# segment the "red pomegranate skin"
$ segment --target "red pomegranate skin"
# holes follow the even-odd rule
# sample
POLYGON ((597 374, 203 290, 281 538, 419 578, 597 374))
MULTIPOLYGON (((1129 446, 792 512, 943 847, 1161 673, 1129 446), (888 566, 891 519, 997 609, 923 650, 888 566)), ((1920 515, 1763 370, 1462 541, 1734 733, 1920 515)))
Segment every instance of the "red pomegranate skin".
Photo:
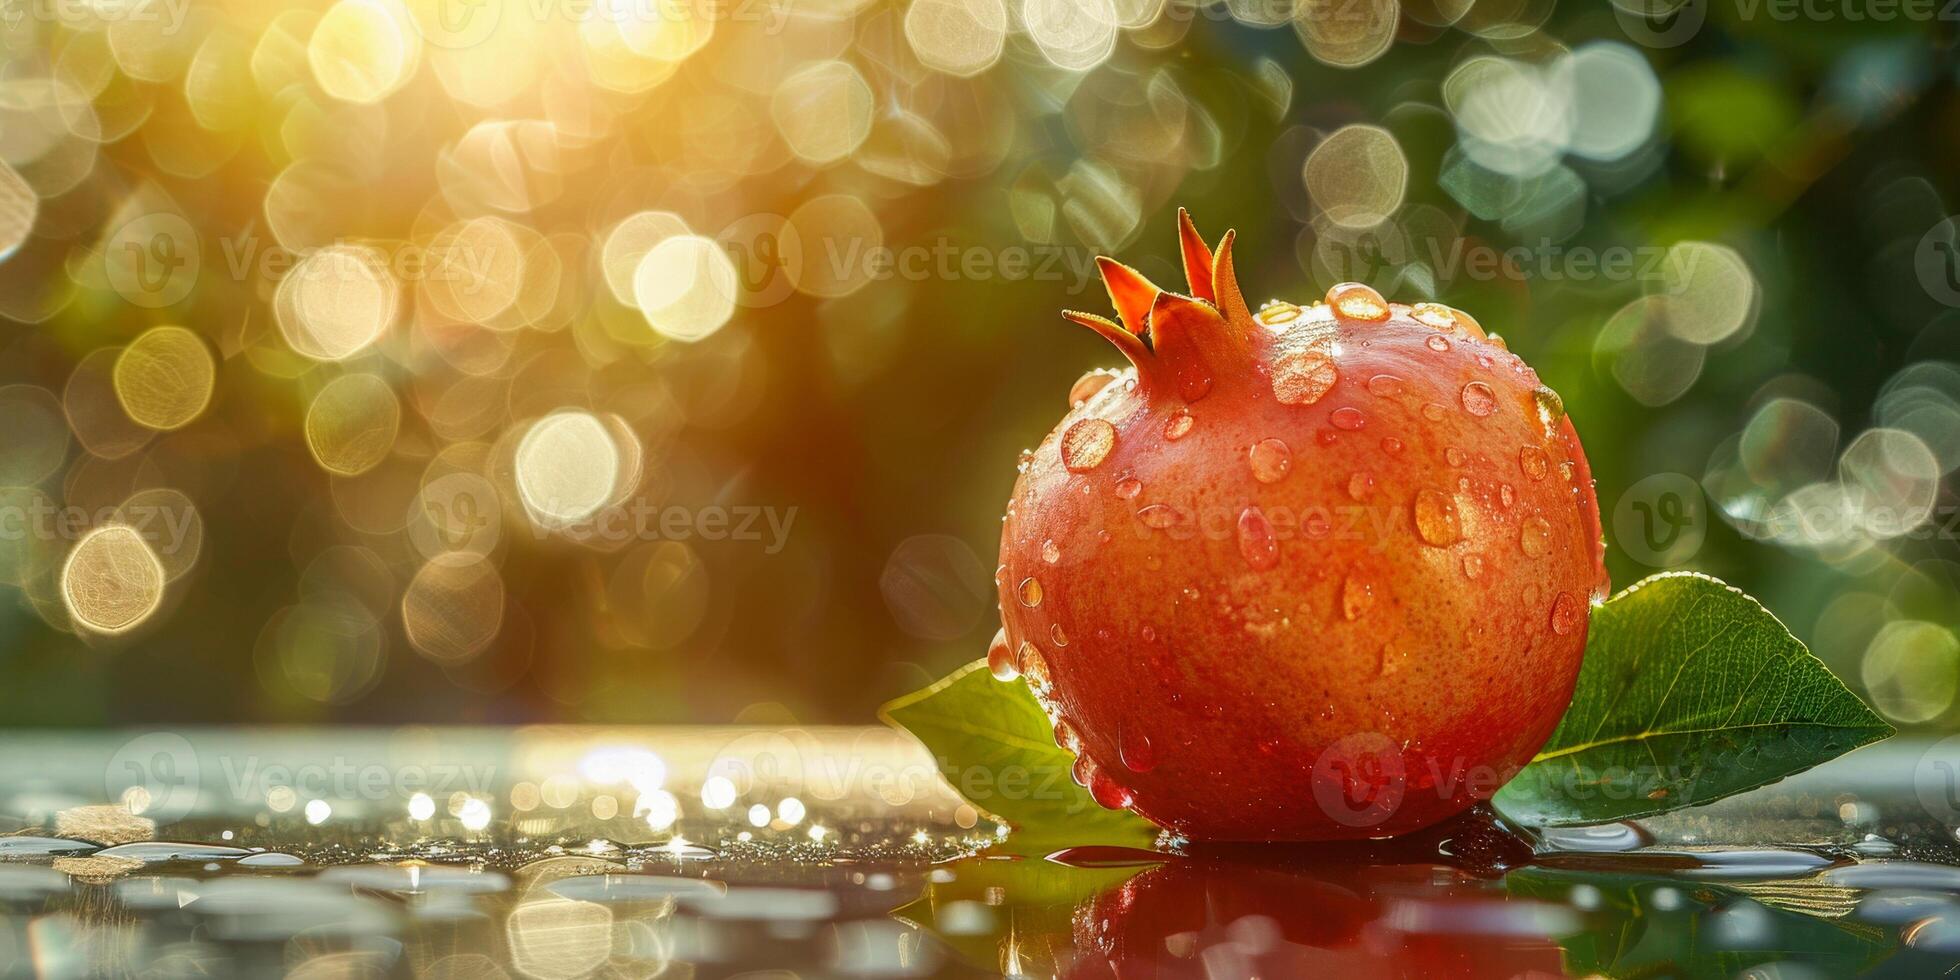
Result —
POLYGON ((1556 394, 1468 314, 1433 304, 1389 304, 1367 285, 1336 285, 1325 303, 1247 308, 1234 277, 1229 232, 1213 255, 1181 212, 1182 248, 1192 296, 1162 291, 1123 265, 1104 259, 1104 275, 1122 322, 1068 313, 1109 339, 1132 360, 1130 369, 1085 376, 1070 397, 1082 397, 1023 463, 1004 522, 998 583, 1004 626, 988 656, 998 678, 1025 680, 1055 721, 1057 743, 1076 752, 1075 776, 1103 806, 1126 807, 1190 840, 1319 840, 1390 836, 1428 826, 1487 798, 1539 750, 1567 708, 1580 664, 1592 605, 1607 589, 1597 505, 1585 454, 1556 394))

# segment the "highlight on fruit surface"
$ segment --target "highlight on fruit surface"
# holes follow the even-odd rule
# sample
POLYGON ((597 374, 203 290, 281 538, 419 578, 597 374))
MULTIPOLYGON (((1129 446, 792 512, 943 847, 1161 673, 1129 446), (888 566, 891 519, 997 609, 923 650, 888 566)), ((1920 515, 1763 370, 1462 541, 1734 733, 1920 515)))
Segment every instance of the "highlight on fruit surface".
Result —
POLYGON ((1103 806, 1129 808, 1177 834, 1200 840, 1306 840, 1386 836, 1428 826, 1486 798, 1528 761, 1556 727, 1573 692, 1593 603, 1606 593, 1600 525, 1588 464, 1558 395, 1469 314, 1438 304, 1392 304, 1366 284, 1340 283, 1311 305, 1273 301, 1251 311, 1235 274, 1231 231, 1212 250, 1180 210, 1180 247, 1188 293, 1169 292, 1114 259, 1099 259, 1116 318, 1067 312, 1123 352, 1130 367, 1087 374, 1071 390, 1068 414, 1023 462, 1005 518, 998 581, 1003 622, 987 658, 996 678, 1025 681, 1052 718, 1057 742, 1075 754, 1074 776, 1103 806))

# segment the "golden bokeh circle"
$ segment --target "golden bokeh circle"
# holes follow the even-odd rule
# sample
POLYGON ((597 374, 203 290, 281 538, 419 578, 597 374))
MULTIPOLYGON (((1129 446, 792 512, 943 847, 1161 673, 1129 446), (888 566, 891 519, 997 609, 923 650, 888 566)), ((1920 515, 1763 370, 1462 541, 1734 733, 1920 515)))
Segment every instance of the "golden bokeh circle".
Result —
POLYGON ((392 451, 400 428, 401 406, 393 390, 383 379, 371 374, 348 374, 330 381, 316 396, 307 411, 304 427, 307 445, 321 467, 339 476, 357 476, 379 465, 392 451))
POLYGON ((621 479, 622 457, 619 447, 603 422, 590 412, 567 410, 544 417, 530 426, 516 448, 515 479, 520 498, 533 521, 546 528, 563 528, 588 520, 614 500, 621 479))
POLYGON ((181 326, 158 326, 143 333, 121 351, 113 367, 113 383, 119 403, 132 420, 148 428, 163 431, 177 430, 193 422, 210 403, 216 380, 216 366, 210 350, 199 335, 181 326))
POLYGON ((110 523, 92 530, 79 541, 64 564, 61 575, 61 593, 65 605, 76 625, 90 632, 102 635, 123 634, 145 622, 160 606, 167 577, 161 562, 142 534, 128 525, 110 523))
POLYGON ((472 552, 448 552, 432 558, 418 570, 402 597, 403 625, 412 648, 427 658, 445 664, 458 664, 470 660, 487 648, 501 629, 505 603, 505 587, 495 567, 485 556, 472 552))

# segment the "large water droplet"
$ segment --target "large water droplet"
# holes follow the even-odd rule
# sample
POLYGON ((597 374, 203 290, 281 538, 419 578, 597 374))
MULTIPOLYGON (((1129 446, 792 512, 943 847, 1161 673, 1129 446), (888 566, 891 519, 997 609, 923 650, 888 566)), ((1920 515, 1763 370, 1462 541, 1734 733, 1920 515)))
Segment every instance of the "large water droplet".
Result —
POLYGON ((1583 603, 1571 593, 1560 591, 1552 604, 1550 623, 1552 630, 1558 635, 1568 635, 1580 628, 1584 621, 1585 613, 1583 603))
POLYGON ((1338 380, 1338 372, 1331 353, 1322 347, 1315 346, 1304 349, 1288 351, 1276 359, 1272 368, 1272 386, 1276 399, 1283 404, 1311 405, 1325 396, 1338 380))
POLYGON ((1155 747, 1147 734, 1138 726, 1133 725, 1123 728, 1119 733, 1119 757, 1123 765, 1134 773, 1146 773, 1153 769, 1157 763, 1155 747))
POLYGON ((1343 616, 1350 621, 1358 619, 1373 605, 1375 597, 1372 584, 1357 574, 1350 574, 1343 584, 1341 601, 1343 616))
POLYGON ((1448 329, 1454 327, 1456 323, 1455 311, 1447 306, 1435 303, 1420 303, 1411 308, 1410 315, 1419 322, 1438 329, 1448 329))
POLYGON ((1534 446, 1525 446, 1520 449, 1519 460, 1521 470, 1525 475, 1534 480, 1543 480, 1549 471, 1549 459, 1543 450, 1534 446))
POLYGON ((1068 396, 1071 406, 1080 405, 1096 395, 1118 377, 1114 372, 1104 369, 1095 369, 1084 374, 1073 384, 1068 396))
POLYGON ((1489 416, 1495 410, 1496 404, 1495 394, 1488 384, 1480 381, 1472 381, 1463 386, 1460 396, 1465 411, 1474 416, 1481 417, 1489 416))
POLYGON ((1091 471, 1102 463, 1114 448, 1116 437, 1115 427, 1104 419, 1083 419, 1070 426, 1062 437, 1060 449, 1064 465, 1070 472, 1081 473, 1091 471))
POLYGON ((1061 557, 1060 548, 1053 539, 1048 539, 1043 542, 1041 550, 1041 557, 1044 562, 1052 565, 1058 563, 1061 557))
POLYGON ((1272 569, 1278 563, 1277 540, 1273 527, 1265 516, 1255 507, 1248 507, 1240 516, 1237 525, 1237 537, 1240 553, 1248 565, 1256 570, 1272 569))
POLYGON ((1362 283, 1348 282, 1332 286, 1326 295, 1326 301, 1340 316, 1351 319, 1374 321, 1386 319, 1390 312, 1387 302, 1381 294, 1372 287, 1362 283))
POLYGON ((1057 647, 1066 647, 1069 641, 1065 631, 1059 623, 1052 623, 1050 629, 1050 638, 1057 647))
POLYGON ((1452 545, 1462 537, 1455 502, 1450 496, 1437 490, 1424 488, 1418 492, 1415 499, 1414 516, 1419 537, 1427 544, 1440 547, 1452 545))
POLYGON ((1466 578, 1475 579, 1481 575, 1484 569, 1484 560, 1479 554, 1464 554, 1461 564, 1462 571, 1466 578))
POLYGON ((1093 799, 1104 808, 1115 810, 1127 809, 1133 802, 1133 794, 1105 771, 1099 767, 1091 771, 1088 788, 1093 799))
POLYGON ((1329 422, 1337 428, 1349 431, 1356 431, 1366 426, 1366 417, 1360 409, 1349 406, 1338 409, 1330 414, 1329 422))
POLYGON ((1022 579, 1018 587, 1018 595, 1021 603, 1030 608, 1038 607, 1041 603, 1043 598, 1043 589, 1038 580, 1032 576, 1022 579))
POLYGON ((1541 420, 1548 428, 1556 427, 1565 417, 1565 408, 1561 398, 1553 389, 1541 385, 1533 390, 1534 400, 1538 408, 1541 420))
POLYGON ((1387 398, 1397 397, 1404 392, 1405 386, 1403 380, 1391 374, 1378 374, 1369 379, 1366 386, 1369 392, 1375 396, 1387 398))
POLYGON ((988 649, 987 658, 990 672, 994 678, 1000 681, 1012 681, 1019 676, 1019 669, 1004 628, 996 633, 988 649))
POLYGON ((1114 486, 1114 492, 1120 499, 1133 499, 1140 494, 1142 487, 1141 481, 1135 477, 1127 474, 1118 479, 1114 486))
POLYGON ((1053 729, 1056 745, 1072 753, 1080 753, 1083 745, 1079 734, 1075 728, 1066 718, 1059 717, 1054 720, 1053 729))
POLYGON ((1179 409, 1167 419, 1163 429, 1163 436, 1170 441, 1176 441, 1189 433, 1195 424, 1195 419, 1188 410, 1179 409))
POLYGON ((1552 550, 1552 528, 1548 520, 1541 516, 1534 515, 1522 522, 1520 541, 1523 552, 1530 558, 1542 558, 1552 550))
POLYGON ((1284 479, 1291 470, 1291 451, 1286 443, 1276 438, 1268 438, 1255 443, 1248 452, 1248 458, 1254 478, 1262 483, 1271 484, 1284 479))
POLYGON ((1451 343, 1447 338, 1440 334, 1434 334, 1426 338, 1425 342, 1428 347, 1434 351, 1441 352, 1449 351, 1452 347, 1451 343))
POLYGON ((1138 518, 1145 526, 1156 529, 1169 528, 1179 523, 1180 514, 1173 506, 1159 503, 1144 506, 1136 512, 1138 518))

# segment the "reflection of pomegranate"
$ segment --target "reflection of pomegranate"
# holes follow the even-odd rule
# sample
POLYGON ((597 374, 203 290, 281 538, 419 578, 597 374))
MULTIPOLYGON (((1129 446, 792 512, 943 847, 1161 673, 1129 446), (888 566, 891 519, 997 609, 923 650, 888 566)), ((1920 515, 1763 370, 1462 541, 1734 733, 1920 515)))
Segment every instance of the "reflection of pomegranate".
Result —
POLYGON ((1077 776, 1105 806, 1127 806, 1173 831, 1197 839, 1320 839, 1390 835, 1431 824, 1494 792, 1547 739, 1568 703, 1584 646, 1591 599, 1605 590, 1597 507, 1585 458, 1557 395, 1468 315, 1437 304, 1393 305, 1365 285, 1341 284, 1310 309, 1272 302, 1253 315, 1235 282, 1229 232, 1214 255, 1182 217, 1182 253, 1193 296, 1162 291, 1122 264, 1102 259, 1103 275, 1122 322, 1070 312, 1125 353, 1135 370, 1092 373, 1077 384, 1070 413, 1024 462, 1004 524, 999 581, 1004 627, 989 655, 997 677, 1023 676, 1054 717, 1058 742, 1078 753, 1077 776))

